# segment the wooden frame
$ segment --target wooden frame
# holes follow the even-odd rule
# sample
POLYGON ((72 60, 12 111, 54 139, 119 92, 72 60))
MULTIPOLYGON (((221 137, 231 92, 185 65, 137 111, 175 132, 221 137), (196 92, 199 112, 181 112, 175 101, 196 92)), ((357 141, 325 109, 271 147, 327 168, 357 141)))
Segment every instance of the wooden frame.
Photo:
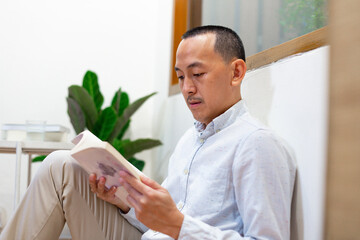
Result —
MULTIPOLYGON (((252 70, 264 66, 281 59, 298 53, 309 51, 327 44, 327 26, 319 29, 281 44, 258 53, 246 58, 248 70, 252 70)), ((196 14, 193 12, 199 12, 201 8, 201 0, 174 0, 174 17, 172 55, 171 72, 171 80, 169 88, 169 96, 180 93, 180 89, 178 85, 176 74, 173 68, 176 58, 176 49, 181 40, 181 35, 187 30, 188 26, 194 27, 201 24, 201 15, 195 18, 196 14)))
POLYGON ((360 118, 360 70, 358 62, 360 55, 359 38, 360 40, 360 29, 358 25, 360 21, 360 16, 358 12, 360 8, 360 1, 356 0, 349 0, 345 1, 330 1, 329 12, 330 19, 329 30, 330 55, 329 106, 328 160, 327 165, 326 197, 324 239, 330 240, 345 239, 359 239, 360 233, 360 192, 359 188, 360 178, 360 130, 359 126, 360 118))
POLYGON ((326 40, 327 28, 328 27, 324 27, 319 29, 299 37, 295 38, 284 43, 273 47, 258 53, 251 56, 246 59, 247 65, 248 70, 252 70, 269 64, 277 61, 284 58, 295 54, 309 51, 325 45, 327 44, 326 40))
POLYGON ((172 53, 171 72, 171 82, 170 86, 177 84, 177 77, 175 72, 173 68, 174 65, 176 60, 176 53, 177 47, 180 43, 182 34, 187 30, 188 22, 188 0, 174 0, 174 6, 173 33, 172 53))

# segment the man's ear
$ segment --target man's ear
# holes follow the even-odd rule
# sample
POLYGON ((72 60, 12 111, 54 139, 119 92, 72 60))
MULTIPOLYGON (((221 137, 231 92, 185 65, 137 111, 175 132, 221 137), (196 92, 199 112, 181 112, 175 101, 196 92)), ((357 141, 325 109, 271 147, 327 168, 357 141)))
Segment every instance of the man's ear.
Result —
POLYGON ((232 62, 233 77, 231 83, 232 86, 240 86, 241 83, 245 75, 247 67, 246 68, 246 63, 241 59, 237 59, 232 62))

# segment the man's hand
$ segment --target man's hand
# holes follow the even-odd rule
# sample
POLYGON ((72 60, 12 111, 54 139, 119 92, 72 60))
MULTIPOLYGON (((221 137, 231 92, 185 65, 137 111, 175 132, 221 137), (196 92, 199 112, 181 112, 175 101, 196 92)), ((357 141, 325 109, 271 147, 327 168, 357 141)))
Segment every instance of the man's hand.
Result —
POLYGON ((184 216, 177 208, 175 203, 166 189, 154 181, 143 175, 140 176, 141 181, 140 181, 126 172, 120 171, 121 178, 119 179, 120 183, 126 189, 129 194, 127 198, 128 202, 134 207, 137 219, 149 228, 153 230, 161 232, 177 239, 183 222, 184 216))
POLYGON ((114 205, 121 209, 125 214, 129 211, 129 207, 120 200, 115 194, 117 188, 118 187, 114 186, 109 189, 107 189, 105 185, 106 179, 104 176, 100 177, 98 181, 97 178, 96 174, 90 174, 89 179, 89 180, 91 191, 97 195, 97 197, 114 205))

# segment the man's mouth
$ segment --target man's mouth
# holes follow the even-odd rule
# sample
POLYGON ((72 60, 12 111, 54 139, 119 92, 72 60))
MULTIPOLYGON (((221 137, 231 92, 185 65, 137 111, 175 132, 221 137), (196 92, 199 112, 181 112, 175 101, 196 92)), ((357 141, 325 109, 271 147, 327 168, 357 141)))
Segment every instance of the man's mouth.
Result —
POLYGON ((193 102, 188 104, 190 104, 190 106, 194 107, 200 105, 201 102, 193 102))
POLYGON ((187 100, 188 104, 191 108, 199 106, 202 102, 202 100, 200 99, 188 98, 187 100))

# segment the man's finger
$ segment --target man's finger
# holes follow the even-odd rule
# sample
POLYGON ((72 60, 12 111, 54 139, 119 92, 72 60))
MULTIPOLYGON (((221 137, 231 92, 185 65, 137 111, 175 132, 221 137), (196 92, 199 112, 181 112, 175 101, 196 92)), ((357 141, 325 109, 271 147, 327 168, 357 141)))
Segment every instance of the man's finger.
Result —
POLYGON ((141 182, 133 176, 128 173, 124 171, 120 171, 119 173, 120 177, 132 187, 139 192, 143 194, 150 189, 150 188, 141 182))
POLYGON ((96 180, 96 174, 90 174, 89 177, 89 182, 90 188, 92 192, 96 192, 97 191, 96 180))
POLYGON ((137 200, 135 199, 130 195, 128 195, 126 199, 127 199, 128 203, 133 207, 136 212, 139 211, 140 207, 140 206, 137 200))
POLYGON ((143 183, 153 189, 157 189, 162 188, 160 184, 159 184, 155 181, 149 178, 144 175, 141 175, 140 178, 142 183, 143 183))
POLYGON ((143 195, 139 192, 128 183, 122 179, 119 179, 119 180, 121 184, 129 194, 130 195, 136 200, 137 200, 143 195))
POLYGON ((101 176, 97 185, 97 188, 99 193, 103 193, 105 189, 105 184, 106 180, 105 177, 102 176, 102 178, 101 176))
POLYGON ((108 198, 114 198, 115 194, 117 190, 117 187, 116 186, 112 186, 108 191, 105 191, 105 196, 108 198))

